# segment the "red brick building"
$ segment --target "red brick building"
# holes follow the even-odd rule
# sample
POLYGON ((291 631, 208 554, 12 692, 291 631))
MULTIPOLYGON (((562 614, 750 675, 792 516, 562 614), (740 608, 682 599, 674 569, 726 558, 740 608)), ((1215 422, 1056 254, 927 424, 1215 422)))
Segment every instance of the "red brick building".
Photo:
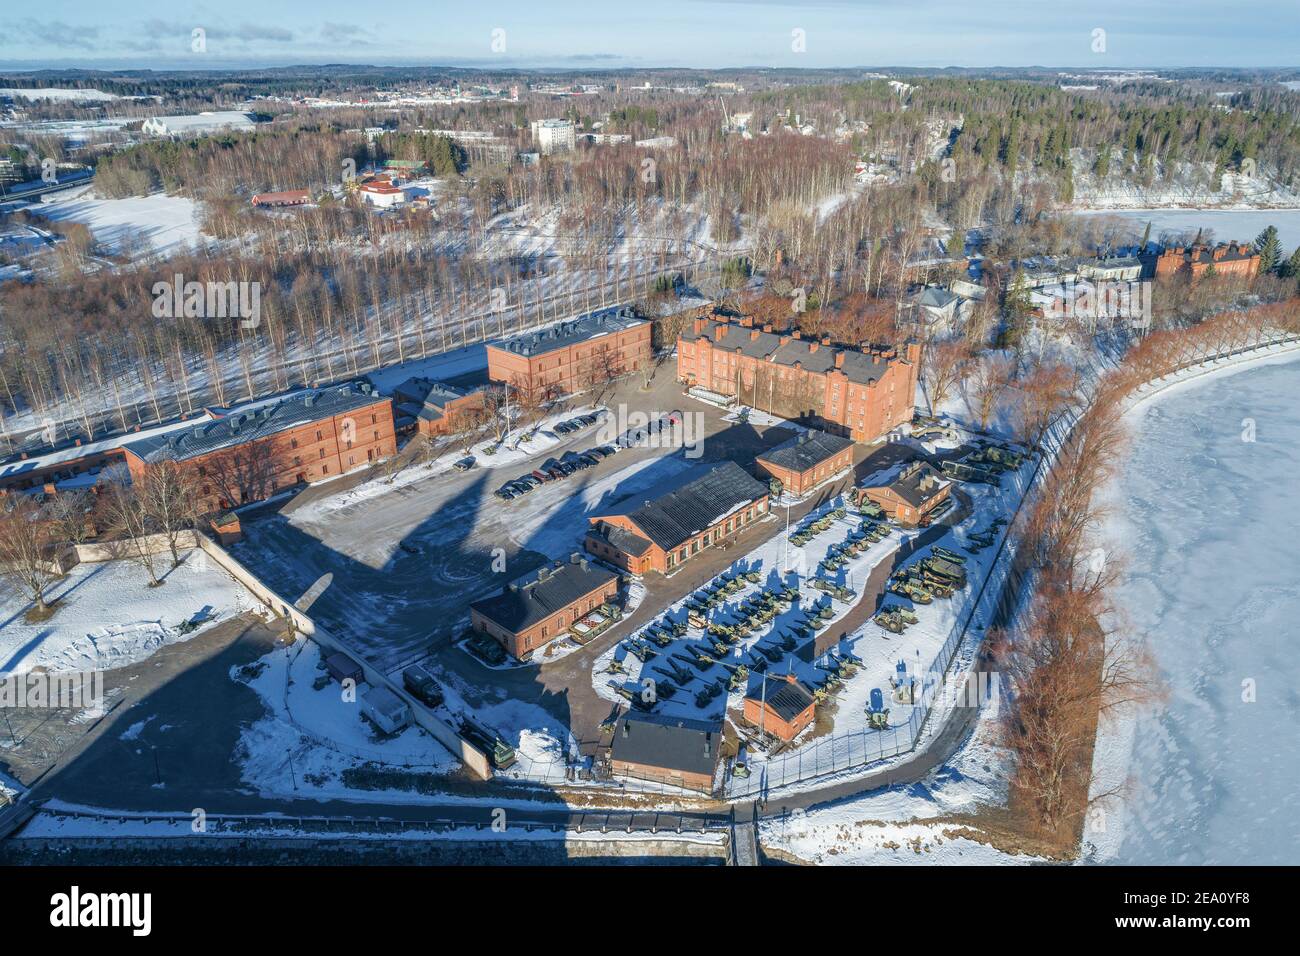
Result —
POLYGON ((950 497, 952 482, 944 477, 927 462, 917 461, 905 467, 896 479, 886 484, 863 487, 859 489, 859 499, 866 498, 876 503, 891 517, 905 525, 916 526, 950 497))
POLYGON ((644 574, 652 570, 664 574, 671 573, 695 555, 732 537, 768 513, 770 491, 767 484, 752 477, 732 461, 706 467, 686 484, 652 499, 625 513, 593 514, 584 544, 588 552, 634 574, 644 574))
POLYGON ((611 769, 615 775, 656 782, 704 793, 712 791, 723 738, 722 722, 692 719, 629 711, 620 716, 616 722, 609 753, 611 769))
POLYGON ((816 430, 808 430, 789 441, 759 455, 755 461, 760 474, 780 480, 785 491, 794 496, 803 495, 833 476, 853 467, 853 442, 848 438, 816 430))
POLYGON ((561 562, 540 569, 507 585, 500 595, 471 603, 471 625, 475 630, 493 637, 516 659, 527 660, 539 648, 565 634, 572 625, 600 605, 611 601, 617 596, 619 577, 615 572, 594 564, 575 553, 568 563, 561 562))
POLYGON ((755 687, 748 691, 743 701, 743 714, 746 721, 766 734, 771 734, 784 741, 791 741, 815 720, 815 698, 792 673, 769 678, 764 675, 755 687))
POLYGON ((919 344, 910 342, 901 353, 895 350, 862 350, 833 345, 829 339, 805 339, 797 332, 777 333, 769 326, 757 327, 748 316, 735 321, 718 316, 697 318, 678 338, 677 378, 688 387, 699 386, 784 418, 805 420, 859 442, 872 442, 912 419, 921 352, 919 344))
POLYGON ((486 395, 483 389, 464 389, 442 382, 414 376, 397 386, 393 393, 396 426, 399 434, 413 428, 422 435, 434 437, 453 433, 484 410, 486 395))
POLYGON ((652 359, 652 322, 637 318, 629 308, 613 307, 487 345, 489 379, 504 383, 537 398, 558 396, 583 391, 600 382, 643 369, 652 359))
POLYGON ((353 384, 314 390, 227 410, 208 410, 216 419, 152 438, 127 443, 124 447, 126 462, 133 477, 141 476, 150 464, 165 460, 179 461, 192 468, 198 480, 205 510, 213 513, 261 500, 291 486, 327 479, 368 465, 396 453, 396 442, 391 400, 375 393, 368 384, 353 384))
POLYGON ((1214 274, 1220 276, 1231 275, 1246 279, 1254 278, 1258 272, 1260 258, 1250 245, 1233 242, 1212 247, 1198 243, 1188 247, 1171 247, 1161 250, 1158 255, 1144 257, 1144 265, 1150 274, 1160 279, 1187 274, 1193 281, 1203 278, 1212 269, 1214 274))

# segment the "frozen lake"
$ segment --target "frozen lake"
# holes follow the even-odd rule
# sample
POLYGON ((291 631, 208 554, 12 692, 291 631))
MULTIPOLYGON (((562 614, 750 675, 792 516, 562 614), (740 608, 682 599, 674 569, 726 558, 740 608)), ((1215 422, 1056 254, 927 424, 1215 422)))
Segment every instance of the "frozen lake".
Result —
POLYGON ((1130 221, 1133 225, 1135 242, 1139 240, 1148 222, 1152 223, 1151 238, 1157 242, 1164 231, 1195 233, 1199 229, 1212 230, 1214 241, 1241 241, 1252 242, 1267 225, 1277 226, 1280 241, 1286 256, 1300 244, 1300 209, 1123 209, 1116 210, 1077 212, 1082 216, 1112 216, 1130 221))
POLYGON ((1137 718, 1099 743, 1099 764, 1127 765, 1133 788, 1124 806, 1110 810, 1106 833, 1089 837, 1114 862, 1133 864, 1294 864, 1300 861, 1300 692, 1300 573, 1300 418, 1293 399, 1300 390, 1300 361, 1250 367, 1176 388, 1131 412, 1135 443, 1112 496, 1111 534, 1130 559, 1116 598, 1136 633, 1146 638, 1167 683, 1169 697, 1163 712, 1137 718))

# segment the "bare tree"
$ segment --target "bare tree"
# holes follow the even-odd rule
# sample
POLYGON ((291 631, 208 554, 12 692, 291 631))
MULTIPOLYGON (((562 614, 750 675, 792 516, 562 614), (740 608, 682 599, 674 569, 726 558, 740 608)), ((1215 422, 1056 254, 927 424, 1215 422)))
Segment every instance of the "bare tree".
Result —
POLYGON ((61 575, 54 561, 59 545, 64 543, 57 534, 57 526, 48 521, 40 505, 28 495, 16 495, 0 501, 0 574, 29 596, 38 615, 45 616, 49 610, 45 596, 48 586, 61 575))
POLYGON ((993 354, 984 356, 972 364, 965 380, 968 404, 981 429, 987 431, 1000 401, 1016 366, 1014 360, 1004 355, 993 354))
POLYGON ((137 486, 133 484, 125 474, 119 473, 105 484, 104 510, 109 522, 109 530, 115 539, 112 549, 115 557, 133 561, 145 570, 149 577, 151 588, 162 584, 157 572, 157 559, 150 536, 152 529, 148 506, 137 486))
POLYGON ((951 396, 963 378, 965 368, 970 358, 970 350, 963 341, 947 341, 930 345, 925 349, 921 371, 931 415, 935 414, 951 396))
POLYGON ((65 491, 61 491, 49 499, 44 506, 44 514, 51 525, 57 538, 74 545, 81 544, 93 537, 96 530, 94 524, 94 511, 97 503, 96 496, 90 492, 78 488, 65 491))
POLYGON ((182 533, 193 528, 202 511, 199 482, 192 469, 174 461, 165 460, 148 465, 139 483, 138 492, 150 524, 158 534, 165 536, 174 568, 180 565, 180 549, 179 540, 182 533))

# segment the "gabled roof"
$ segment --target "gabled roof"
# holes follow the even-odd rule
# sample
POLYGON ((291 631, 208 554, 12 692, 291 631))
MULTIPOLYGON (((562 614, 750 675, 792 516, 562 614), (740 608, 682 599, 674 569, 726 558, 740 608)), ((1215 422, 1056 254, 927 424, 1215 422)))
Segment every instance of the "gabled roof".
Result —
POLYGON ((652 542, 626 529, 616 525, 601 523, 592 528, 589 533, 604 539, 607 543, 628 555, 635 557, 642 557, 652 546, 652 542))
POLYGON ((723 737, 721 720, 707 721, 661 715, 627 712, 617 720, 612 745, 612 759, 668 770, 712 775, 716 766, 723 737))
POLYGON ((749 475, 734 462, 726 461, 708 468, 691 481, 675 490, 648 501, 626 515, 646 537, 665 550, 672 550, 728 515, 770 494, 768 486, 749 475))
POLYGON ((898 478, 887 486, 896 495, 914 507, 920 507, 935 497, 950 481, 942 476, 929 462, 918 462, 903 469, 898 478))
POLYGON ((757 456, 757 460, 798 472, 804 472, 833 457, 854 444, 850 439, 817 430, 807 430, 791 440, 757 456))
POLYGON ((618 577, 615 572, 590 562, 575 554, 568 563, 560 562, 540 569, 509 584, 501 594, 472 603, 471 608, 501 627, 513 633, 519 633, 580 600, 618 577))

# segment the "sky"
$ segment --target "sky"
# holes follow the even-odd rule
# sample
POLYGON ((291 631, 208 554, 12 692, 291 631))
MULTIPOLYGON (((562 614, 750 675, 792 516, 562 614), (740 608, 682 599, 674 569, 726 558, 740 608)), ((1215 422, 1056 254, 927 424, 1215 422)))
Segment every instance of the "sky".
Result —
POLYGON ((0 21, 0 69, 97 68, 212 69, 319 63, 418 64, 491 68, 741 67, 1032 66, 1111 68, 1200 66, 1281 67, 1300 65, 1300 1, 1260 0, 1237 4, 1213 0, 833 0, 493 0, 489 3, 437 0, 366 4, 350 0, 224 0, 218 4, 177 0, 48 0, 10 7, 0 21))

